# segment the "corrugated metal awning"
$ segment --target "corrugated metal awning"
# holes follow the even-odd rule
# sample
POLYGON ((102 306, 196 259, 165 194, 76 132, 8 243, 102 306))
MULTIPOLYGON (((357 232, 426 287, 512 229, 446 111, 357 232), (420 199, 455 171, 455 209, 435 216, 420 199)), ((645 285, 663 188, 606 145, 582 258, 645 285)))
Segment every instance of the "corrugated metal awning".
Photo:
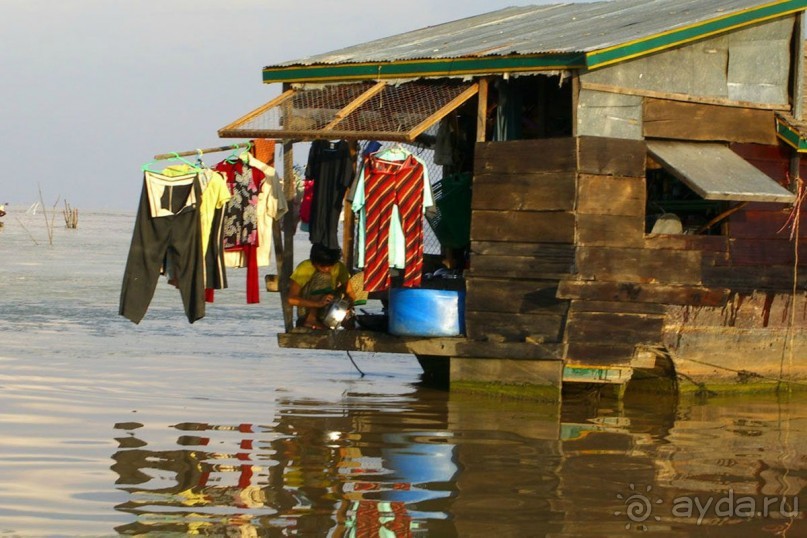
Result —
POLYGON ((298 140, 328 139, 377 140, 412 142, 430 127, 478 93, 478 84, 445 79, 441 81, 415 81, 398 84, 383 82, 367 82, 296 88, 290 90, 218 131, 221 138, 272 138, 298 140))
POLYGON ((795 195, 723 144, 649 140, 647 144, 649 153, 664 167, 698 194, 708 200, 775 202, 789 203, 795 201, 795 195))

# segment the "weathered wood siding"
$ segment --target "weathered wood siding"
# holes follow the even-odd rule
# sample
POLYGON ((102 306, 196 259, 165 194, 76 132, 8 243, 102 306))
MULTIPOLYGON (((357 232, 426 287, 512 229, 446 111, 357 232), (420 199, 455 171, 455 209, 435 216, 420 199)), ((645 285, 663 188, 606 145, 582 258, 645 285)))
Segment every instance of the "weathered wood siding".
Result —
POLYGON ((659 292, 654 287, 665 284, 663 292, 671 296, 670 286, 691 282, 691 277, 700 261, 686 252, 647 250, 644 244, 644 225, 646 198, 645 166, 646 148, 643 141, 580 137, 578 147, 578 178, 576 224, 576 275, 561 281, 558 297, 571 300, 564 337, 569 362, 591 365, 616 365, 629 363, 636 343, 656 343, 661 337, 664 316, 663 309, 657 302, 659 292), (682 274, 676 267, 687 267, 682 274))
POLYGON ((556 297, 558 282, 573 272, 574 260, 577 144, 574 138, 477 143, 472 203, 470 270, 466 282, 466 333, 469 338, 499 342, 532 340, 530 341, 561 342, 568 303, 556 297))
MULTIPOLYGON (((768 290, 785 294, 792 288, 794 253, 786 232, 780 232, 791 212, 785 204, 749 204, 726 220, 723 236, 645 235, 646 179, 646 144, 642 141, 582 136, 577 138, 481 143, 477 147, 472 207, 471 265, 467 280, 466 327, 470 339, 494 342, 535 341, 565 344, 565 359, 571 364, 614 366, 630 364, 637 344, 661 344, 669 327, 669 312, 684 308, 721 310, 740 294, 768 290)), ((736 152, 785 185, 789 163, 789 153, 776 146, 734 145, 736 152)), ((799 252, 803 265, 807 265, 807 245, 799 252)), ((801 271, 801 285, 807 285, 807 271, 801 271)), ((807 238, 807 226, 802 227, 801 238, 807 238)))
POLYGON ((776 114, 771 110, 762 110, 697 103, 690 103, 664 99, 644 98, 643 129, 645 138, 655 138, 694 141, 727 141, 773 145, 778 143, 774 127, 776 114))

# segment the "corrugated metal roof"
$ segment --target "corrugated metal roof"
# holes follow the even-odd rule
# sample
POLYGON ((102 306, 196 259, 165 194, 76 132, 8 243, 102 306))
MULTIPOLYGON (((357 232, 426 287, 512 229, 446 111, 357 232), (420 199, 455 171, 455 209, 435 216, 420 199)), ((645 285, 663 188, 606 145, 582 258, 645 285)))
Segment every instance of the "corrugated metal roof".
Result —
POLYGON ((372 62, 393 62, 423 59, 444 59, 495 56, 573 53, 586 53, 628 43, 763 6, 789 4, 792 9, 804 9, 806 1, 712 0, 613 0, 587 3, 569 3, 513 7, 413 31, 321 54, 281 63, 266 68, 372 62))

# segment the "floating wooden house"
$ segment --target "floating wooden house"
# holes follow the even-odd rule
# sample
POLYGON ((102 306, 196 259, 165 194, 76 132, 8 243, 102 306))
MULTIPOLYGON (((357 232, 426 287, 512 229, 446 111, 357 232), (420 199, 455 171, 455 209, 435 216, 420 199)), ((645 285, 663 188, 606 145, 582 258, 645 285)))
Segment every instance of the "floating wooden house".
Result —
MULTIPOLYGON (((464 335, 455 337, 396 336, 364 329, 297 333, 286 311, 286 332, 278 336, 281 347, 414 353, 428 372, 450 372, 451 384, 501 389, 549 386, 556 390, 565 382, 624 384, 644 374, 678 379, 681 388, 714 389, 807 384, 807 313, 804 232, 799 227, 803 168, 799 157, 807 148, 807 125, 804 121, 804 12, 807 0, 616 0, 599 2, 513 7, 264 68, 264 82, 284 84, 281 96, 219 131, 221 137, 282 138, 289 170, 293 142, 318 139, 379 140, 428 145, 434 124, 449 117, 471 144, 470 264, 465 274, 464 335)), ((291 271, 292 221, 285 223, 284 277, 291 271)))

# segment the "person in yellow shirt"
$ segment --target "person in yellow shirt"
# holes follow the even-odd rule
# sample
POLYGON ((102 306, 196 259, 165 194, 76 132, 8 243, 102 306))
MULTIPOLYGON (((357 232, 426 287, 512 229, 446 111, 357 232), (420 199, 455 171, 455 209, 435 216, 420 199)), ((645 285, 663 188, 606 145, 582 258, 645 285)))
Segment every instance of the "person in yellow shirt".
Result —
POLYGON ((325 327, 320 320, 321 312, 336 299, 345 296, 350 300, 351 304, 356 300, 356 294, 350 281, 350 274, 345 264, 341 260, 341 250, 328 248, 321 244, 314 244, 311 248, 309 259, 302 261, 295 269, 291 276, 290 286, 288 296, 288 303, 292 306, 296 306, 298 311, 297 325, 314 329, 324 329, 325 327))

